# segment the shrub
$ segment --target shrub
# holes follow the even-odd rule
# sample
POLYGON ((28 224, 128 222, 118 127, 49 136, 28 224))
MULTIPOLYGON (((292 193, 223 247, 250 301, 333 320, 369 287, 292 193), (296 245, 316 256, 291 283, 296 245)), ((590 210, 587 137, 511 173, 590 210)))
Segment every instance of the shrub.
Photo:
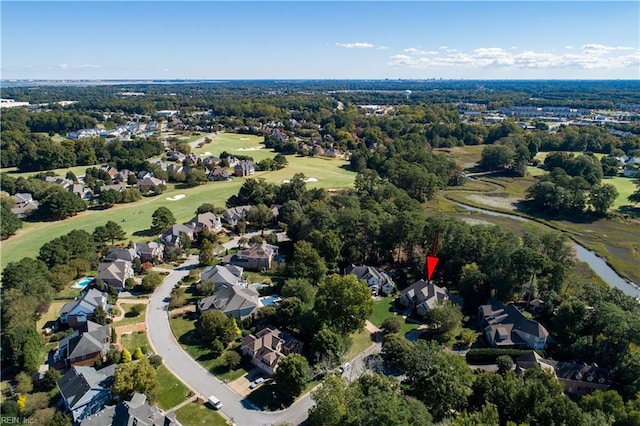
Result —
POLYGON ((483 349, 472 349, 467 352, 466 357, 466 361, 470 364, 484 364, 495 363, 498 357, 508 355, 514 362, 517 357, 527 354, 532 350, 506 349, 485 348, 483 349))
POLYGON ((155 368, 157 368, 163 364, 163 360, 162 357, 156 354, 149 356, 149 363, 155 368))

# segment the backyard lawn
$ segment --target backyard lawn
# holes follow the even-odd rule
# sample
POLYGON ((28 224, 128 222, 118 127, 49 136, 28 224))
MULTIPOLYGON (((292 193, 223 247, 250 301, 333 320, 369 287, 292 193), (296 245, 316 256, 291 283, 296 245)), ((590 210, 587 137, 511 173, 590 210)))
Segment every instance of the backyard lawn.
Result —
MULTIPOLYGON (((369 321, 376 326, 380 327, 383 321, 388 317, 394 315, 392 305, 394 298, 393 296, 388 296, 375 301, 374 299, 372 315, 369 317, 369 321)), ((408 322, 403 316, 403 323, 401 331, 403 335, 408 333, 418 328, 419 324, 408 322)))
POLYGON ((373 344, 371 338, 371 334, 365 329, 363 329, 350 335, 352 342, 351 346, 348 352, 346 353, 344 358, 347 360, 351 360, 366 349, 373 344))
POLYGON ((163 365, 157 368, 156 372, 159 385, 157 392, 157 403, 164 411, 172 408, 184 401, 187 397, 189 393, 188 388, 179 380, 163 365))
POLYGON ((177 420, 184 426, 195 426, 199 425, 214 426, 227 426, 228 424, 224 417, 203 403, 191 403, 175 411, 177 420))
POLYGON ((140 333, 138 332, 131 332, 133 333, 122 335, 120 338, 120 342, 123 348, 126 348, 132 355, 139 346, 144 352, 145 348, 149 351, 150 346, 145 332, 140 333))
POLYGON ((125 315, 123 319, 119 321, 113 323, 113 325, 117 327, 145 322, 146 314, 146 305, 141 305, 145 308, 141 313, 136 316, 133 316, 132 308, 137 304, 129 304, 121 303, 120 308, 124 310, 125 315))

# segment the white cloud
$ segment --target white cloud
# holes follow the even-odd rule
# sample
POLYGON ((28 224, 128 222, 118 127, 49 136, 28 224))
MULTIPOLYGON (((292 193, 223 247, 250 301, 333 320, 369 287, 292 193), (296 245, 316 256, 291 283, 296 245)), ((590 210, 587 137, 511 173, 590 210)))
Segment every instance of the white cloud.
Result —
POLYGON ((565 49, 573 49, 573 46, 569 45, 565 46, 565 49))
POLYGON ((70 69, 74 69, 93 68, 98 68, 102 67, 100 65, 88 64, 69 64, 63 63, 65 64, 58 64, 56 67, 59 69, 67 70, 70 69))
POLYGON ((336 46, 346 48, 373 48, 374 46, 373 44, 365 42, 355 42, 351 43, 336 43, 336 46))
MULTIPOLYGON (((434 56, 427 56, 424 52, 414 48, 404 49, 403 53, 391 56, 389 64, 393 66, 426 69, 453 67, 510 69, 544 69, 557 68, 604 69, 621 68, 640 65, 640 49, 632 47, 618 46, 608 46, 600 44, 584 44, 578 52, 574 48, 571 52, 559 53, 544 51, 535 51, 531 50, 518 52, 511 48, 490 47, 478 48, 468 52, 461 52, 444 46, 440 47, 442 53, 434 56)), ((565 48, 570 49, 571 45, 565 48)))
POLYGON ((432 51, 427 51, 416 48, 411 47, 411 48, 404 49, 404 52, 409 54, 412 55, 436 55, 440 52, 431 50, 432 51))

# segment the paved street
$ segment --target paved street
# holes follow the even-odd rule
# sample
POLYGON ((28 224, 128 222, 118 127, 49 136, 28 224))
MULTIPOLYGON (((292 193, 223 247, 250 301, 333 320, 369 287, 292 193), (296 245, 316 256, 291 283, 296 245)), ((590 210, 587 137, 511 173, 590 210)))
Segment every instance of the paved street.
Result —
POLYGON ((286 410, 274 412, 264 412, 258 410, 248 402, 244 400, 201 366, 184 351, 175 339, 170 328, 168 319, 167 302, 173 287, 184 277, 189 274, 189 266, 198 265, 198 256, 191 256, 179 269, 170 273, 165 279, 163 283, 154 293, 148 304, 147 318, 148 324, 148 335, 153 351, 162 357, 165 366, 184 382, 188 386, 205 399, 210 395, 214 395, 223 402, 222 412, 238 426, 249 426, 270 425, 285 422, 299 424, 307 418, 307 413, 313 402, 309 394, 299 400, 286 410))

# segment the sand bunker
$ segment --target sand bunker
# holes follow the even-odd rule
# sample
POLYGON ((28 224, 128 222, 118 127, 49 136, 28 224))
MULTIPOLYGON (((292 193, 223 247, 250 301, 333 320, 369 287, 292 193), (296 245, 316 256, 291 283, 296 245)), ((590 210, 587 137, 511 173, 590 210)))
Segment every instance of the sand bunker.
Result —
POLYGON ((183 194, 178 194, 172 197, 167 197, 166 200, 172 201, 176 201, 181 199, 185 197, 187 195, 183 194))
MULTIPOLYGON (((303 181, 307 183, 312 182, 318 182, 318 179, 313 177, 312 177, 304 179, 306 180, 303 181)), ((283 180, 283 183, 288 183, 291 181, 289 180, 283 180)))
POLYGON ((250 140, 250 138, 242 137, 240 138, 239 139, 239 140, 246 141, 246 140, 250 140))
POLYGON ((258 147, 244 148, 239 148, 235 150, 237 151, 253 151, 265 149, 265 147, 263 146, 256 146, 258 147))

